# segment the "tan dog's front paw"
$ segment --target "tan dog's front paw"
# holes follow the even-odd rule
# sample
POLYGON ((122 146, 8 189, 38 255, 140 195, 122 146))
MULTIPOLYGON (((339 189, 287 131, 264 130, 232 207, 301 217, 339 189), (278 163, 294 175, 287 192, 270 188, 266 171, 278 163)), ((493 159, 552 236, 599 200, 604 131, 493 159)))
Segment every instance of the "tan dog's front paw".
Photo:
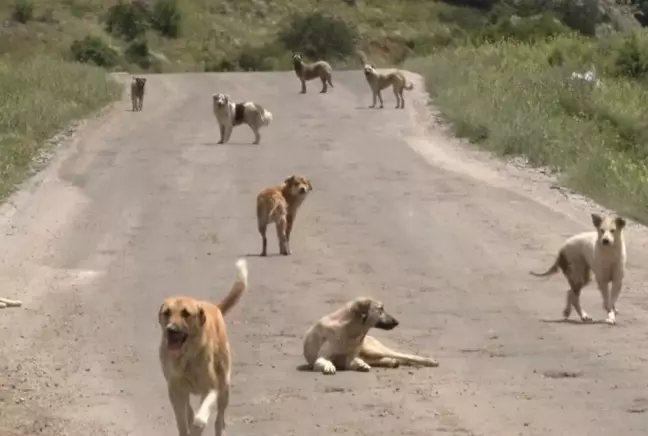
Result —
POLYGON ((369 364, 368 364, 363 360, 359 358, 356 358, 350 363, 349 368, 352 370, 360 372, 366 372, 370 371, 371 367, 369 364))
POLYGON ((324 364, 323 363, 321 372, 326 375, 332 375, 336 374, 336 369, 332 362, 328 362, 324 364))

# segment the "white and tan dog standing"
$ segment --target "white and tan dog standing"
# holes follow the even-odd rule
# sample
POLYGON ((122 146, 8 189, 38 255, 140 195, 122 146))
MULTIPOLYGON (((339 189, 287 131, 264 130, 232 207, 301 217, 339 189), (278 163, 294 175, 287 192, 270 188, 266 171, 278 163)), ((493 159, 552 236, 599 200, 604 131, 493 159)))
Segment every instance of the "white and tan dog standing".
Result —
POLYGON ((248 276, 247 263, 243 258, 236 261, 237 277, 228 295, 219 303, 198 300, 189 297, 179 296, 164 300, 159 310, 158 319, 162 332, 159 354, 162 369, 167 385, 169 398, 174 412, 179 436, 201 436, 215 405, 217 409, 215 424, 215 436, 222 436, 225 428, 225 411, 228 406, 230 393, 231 354, 223 315, 227 314, 238 302, 248 288, 248 276), (200 396, 200 405, 195 415, 190 403, 190 394, 200 396))
POLYGON ((220 133, 220 140, 217 144, 222 144, 229 141, 233 128, 245 123, 250 127, 255 136, 254 144, 260 143, 260 129, 264 126, 269 126, 273 118, 272 113, 256 103, 250 102, 234 103, 230 98, 228 94, 216 93, 212 95, 213 103, 213 112, 219 125, 220 133))
POLYGON ((369 371, 372 366, 381 367, 396 368, 401 364, 434 367, 440 365, 436 359, 403 353, 390 349, 371 336, 367 335, 368 331, 373 327, 385 330, 393 330, 399 323, 396 319, 385 311, 382 303, 370 297, 358 297, 348 302, 342 307, 334 312, 323 317, 307 330, 304 337, 303 354, 308 366, 313 370, 328 375, 335 374, 338 369, 365 372, 369 371))
POLYGON ((603 306, 607 314, 606 323, 615 325, 617 312, 616 305, 622 286, 625 273, 626 255, 626 247, 623 232, 627 222, 621 217, 604 217, 594 212, 591 216, 595 231, 579 233, 567 239, 560 250, 553 265, 545 273, 530 273, 537 277, 544 277, 552 275, 561 270, 571 288, 567 292, 566 303, 563 313, 565 319, 570 317, 572 305, 583 322, 589 322, 593 319, 580 307, 580 292, 591 280, 592 271, 603 300, 603 306))

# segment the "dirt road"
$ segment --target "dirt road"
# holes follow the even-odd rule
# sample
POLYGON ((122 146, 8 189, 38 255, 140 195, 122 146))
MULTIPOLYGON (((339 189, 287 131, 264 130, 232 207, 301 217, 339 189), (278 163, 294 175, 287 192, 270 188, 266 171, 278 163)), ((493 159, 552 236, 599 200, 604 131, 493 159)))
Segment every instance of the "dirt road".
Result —
MULTIPOLYGON (((551 189, 543 176, 490 161, 482 154, 459 147, 437 130, 428 130, 420 81, 408 95, 406 111, 395 111, 393 95, 386 91, 384 111, 366 109, 372 98, 359 71, 335 75, 335 89, 322 96, 313 82, 304 96, 293 73, 151 76, 143 113, 132 113, 126 99, 102 117, 89 123, 26 188, 1 209, 0 280, 3 296, 23 299, 24 308, 0 310, 0 435, 174 436, 175 428, 157 358, 158 330, 156 315, 161 299, 177 292, 218 300, 231 287, 236 257, 248 255, 251 291, 227 319, 234 353, 233 388, 228 420, 228 435, 433 435, 644 435, 648 426, 648 305, 643 286, 648 277, 640 263, 648 251, 644 230, 629 228, 629 276, 620 299, 619 325, 559 323, 565 284, 559 276, 545 281, 528 276, 528 270, 548 267, 563 237, 590 226, 588 205, 551 189), (377 296, 402 323, 395 331, 375 333, 389 345, 439 358, 440 368, 383 370, 327 376, 299 371, 303 333, 314 320, 361 293, 377 296), (260 238, 256 231, 254 197, 259 187, 280 182, 294 171, 309 176, 315 188, 299 215, 292 241, 293 256, 259 258, 260 238), (229 145, 217 145, 218 130, 210 112, 210 94, 225 91, 236 99, 253 99, 274 112, 274 123, 264 131, 261 146, 251 145, 252 133, 244 127, 236 130, 229 145)), ((597 290, 591 286, 584 294, 584 307, 597 319, 605 318, 597 290)), ((276 239, 271 231, 269 253, 277 253, 276 239)))

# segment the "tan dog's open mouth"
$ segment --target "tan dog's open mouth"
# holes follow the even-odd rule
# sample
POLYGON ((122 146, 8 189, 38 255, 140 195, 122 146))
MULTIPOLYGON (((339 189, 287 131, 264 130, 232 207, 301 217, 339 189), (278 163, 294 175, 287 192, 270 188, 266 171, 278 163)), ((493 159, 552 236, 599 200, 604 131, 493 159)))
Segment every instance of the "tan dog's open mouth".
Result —
POLYGON ((171 327, 167 327, 167 346, 169 350, 177 351, 181 349, 186 340, 188 336, 186 333, 177 328, 171 327))

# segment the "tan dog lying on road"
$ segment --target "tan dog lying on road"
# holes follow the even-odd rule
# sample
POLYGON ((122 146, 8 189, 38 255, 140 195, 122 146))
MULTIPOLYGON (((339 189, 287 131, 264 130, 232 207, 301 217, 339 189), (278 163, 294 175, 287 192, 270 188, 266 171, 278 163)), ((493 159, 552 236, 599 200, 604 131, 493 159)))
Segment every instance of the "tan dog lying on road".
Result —
POLYGON ((18 307, 22 306, 22 302, 18 300, 13 300, 1 297, 0 298, 0 309, 10 307, 18 307))
POLYGON ((212 95, 213 103, 213 112, 219 125, 220 133, 220 140, 217 144, 222 144, 229 141, 233 128, 244 123, 248 125, 254 133, 255 137, 253 144, 258 144, 261 138, 259 132, 262 126, 268 126, 273 118, 272 113, 255 103, 251 102, 234 103, 227 94, 217 93, 212 95))
POLYGON ((383 108, 383 100, 380 92, 391 85, 397 101, 396 108, 404 108, 405 104, 403 94, 403 90, 413 90, 413 84, 407 81, 403 73, 397 70, 386 73, 378 73, 373 64, 364 64, 364 74, 372 92, 373 104, 369 107, 374 108, 376 105, 376 97, 378 97, 380 104, 380 108, 383 108))
POLYGON ((544 273, 531 272, 533 276, 542 277, 552 275, 561 270, 569 284, 570 288, 567 292, 566 303, 563 313, 565 319, 570 317, 572 305, 584 323, 593 320, 580 306, 580 292, 591 280, 591 271, 593 273, 603 300, 603 306, 607 313, 607 324, 616 324, 616 303, 620 293, 624 276, 626 259, 626 249, 623 232, 626 222, 623 218, 602 217, 595 213, 590 216, 596 231, 579 233, 567 239, 560 250, 553 265, 544 273), (608 289, 611 281, 611 293, 608 289))
POLYGON ((131 95, 132 107, 132 111, 141 111, 143 108, 143 103, 145 92, 146 78, 134 77, 131 83, 130 91, 131 95))
POLYGON ((229 293, 221 302, 216 304, 181 296, 166 299, 160 307, 158 317, 162 332, 162 338, 159 350, 159 355, 163 373, 167 383, 169 397, 173 408, 178 430, 179 436, 201 436, 209 419, 214 405, 218 406, 215 424, 215 436, 222 436, 225 426, 225 412, 229 402, 231 361, 229 344, 223 317, 236 305, 249 286, 247 280, 248 275, 247 264, 243 258, 236 261, 237 277, 229 293), (201 403, 195 415, 190 403, 190 394, 200 395, 201 403))
POLYGON ((267 256, 267 239, 266 235, 267 227, 270 222, 275 222, 277 234, 279 244, 280 254, 285 255, 291 254, 290 245, 290 237, 297 212, 299 208, 309 193, 313 189, 310 181, 305 177, 296 175, 292 175, 286 179, 282 185, 274 187, 270 187, 262 189, 257 197, 257 215, 258 229, 262 237, 262 251, 260 256, 267 256))
POLYGON ((303 354, 308 364, 313 370, 327 374, 335 374, 337 370, 349 370, 365 372, 370 370, 372 366, 395 368, 402 364, 435 367, 439 365, 436 359, 398 352, 388 348, 366 333, 373 327, 389 331, 399 325, 397 320, 385 311, 382 303, 370 297, 360 297, 350 301, 337 311, 325 316, 307 330, 304 337, 303 354))
POLYGON ((320 77, 323 87, 320 93, 327 93, 327 84, 333 87, 332 80, 332 68, 328 62, 321 60, 311 64, 303 62, 303 55, 299 52, 295 52, 293 55, 293 62, 294 70, 301 83, 301 93, 306 93, 306 82, 320 77))

